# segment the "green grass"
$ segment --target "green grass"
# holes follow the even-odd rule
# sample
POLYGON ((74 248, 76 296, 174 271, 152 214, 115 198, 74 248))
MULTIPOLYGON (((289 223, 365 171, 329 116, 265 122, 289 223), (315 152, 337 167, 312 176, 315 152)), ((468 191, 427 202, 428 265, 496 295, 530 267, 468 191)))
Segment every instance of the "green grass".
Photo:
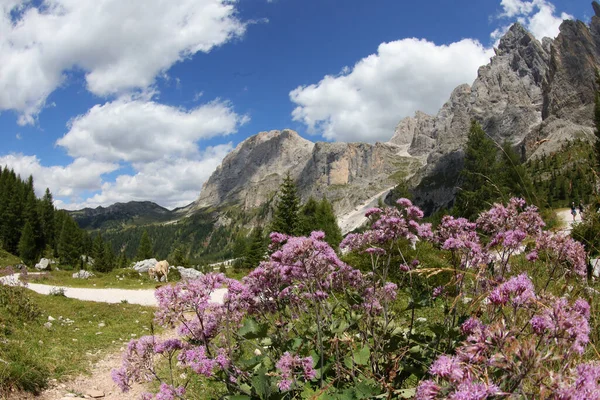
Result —
POLYGON ((150 334, 154 308, 127 304, 110 304, 80 301, 60 296, 44 296, 19 288, 11 288, 17 291, 12 296, 28 297, 40 313, 36 319, 27 318, 20 313, 11 312, 7 306, 0 306, 0 375, 0 396, 12 389, 38 392, 44 388, 48 380, 54 378, 59 380, 88 371, 91 363, 108 353, 117 350, 132 338, 150 334), (55 318, 50 329, 43 326, 48 320, 48 316, 55 318))
POLYGON ((11 254, 0 248, 0 267, 14 266, 21 263, 21 260, 17 257, 11 254))

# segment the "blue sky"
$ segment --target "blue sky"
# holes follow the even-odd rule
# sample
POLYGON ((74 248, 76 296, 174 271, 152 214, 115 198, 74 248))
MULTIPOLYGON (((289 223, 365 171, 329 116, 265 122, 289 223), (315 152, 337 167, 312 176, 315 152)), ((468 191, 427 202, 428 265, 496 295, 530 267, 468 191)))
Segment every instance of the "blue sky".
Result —
POLYGON ((396 0, 177 0, 177 7, 159 0, 1 0, 0 5, 0 117, 0 165, 8 165, 24 176, 33 173, 38 193, 50 186, 59 207, 74 208, 111 204, 118 201, 151 200, 170 208, 185 205, 197 198, 202 185, 225 155, 243 139, 264 130, 291 128, 310 140, 386 142, 391 137, 397 121, 419 110, 434 114, 458 84, 472 82, 479 66, 486 63, 493 54, 492 46, 512 22, 520 21, 537 37, 556 36, 561 19, 572 18, 588 21, 593 12, 588 2, 532 0, 471 0, 415 2, 396 0))

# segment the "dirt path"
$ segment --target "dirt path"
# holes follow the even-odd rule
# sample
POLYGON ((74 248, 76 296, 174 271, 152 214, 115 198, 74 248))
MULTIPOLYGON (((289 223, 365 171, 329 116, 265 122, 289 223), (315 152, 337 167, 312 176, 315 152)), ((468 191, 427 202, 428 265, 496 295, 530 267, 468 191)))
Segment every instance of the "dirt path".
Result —
POLYGON ((578 210, 574 221, 570 208, 556 209, 556 214, 561 223, 561 227, 557 230, 566 234, 570 234, 572 230, 573 224, 576 224, 582 221, 579 211, 578 210))
MULTIPOLYGON (((50 388, 45 391, 38 396, 24 395, 17 396, 18 399, 61 400, 73 400, 85 398, 96 398, 111 400, 119 400, 139 399, 142 393, 149 391, 139 384, 134 385, 131 391, 123 394, 113 382, 111 376, 112 369, 117 368, 121 365, 121 358, 125 347, 109 353, 91 366, 89 375, 81 375, 63 382, 51 382, 50 388)), ((109 303, 118 303, 125 299, 130 303, 151 306, 157 305, 154 295, 155 289, 136 290, 118 289, 102 289, 65 287, 39 284, 28 284, 27 288, 41 294, 47 294, 58 288, 64 289, 65 296, 86 301, 93 301, 109 303)), ((216 303, 222 303, 227 289, 219 289, 211 294, 211 300, 216 303)), ((5 284, 14 285, 19 284, 19 274, 14 274, 9 276, 1 277, 0 281, 5 284)), ((161 335, 162 339, 171 337, 175 334, 172 330, 161 335)))
MULTIPOLYGON (((143 289, 139 290, 129 289, 97 288, 78 288, 29 283, 27 288, 41 294, 47 295, 56 290, 63 290, 66 297, 72 298, 85 301, 92 301, 108 303, 119 303, 126 300, 128 303, 149 306, 156 306, 157 302, 154 295, 155 289, 143 289)), ((211 301, 218 303, 222 303, 226 289, 218 289, 211 294, 211 301)), ((18 281, 19 274, 15 274, 0 278, 1 283, 12 284, 18 281)))

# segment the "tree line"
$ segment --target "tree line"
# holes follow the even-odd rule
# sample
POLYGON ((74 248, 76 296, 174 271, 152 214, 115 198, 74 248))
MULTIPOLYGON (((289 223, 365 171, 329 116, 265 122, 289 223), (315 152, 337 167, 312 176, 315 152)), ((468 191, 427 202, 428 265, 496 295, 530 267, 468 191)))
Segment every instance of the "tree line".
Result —
POLYGON ((34 189, 34 181, 32 175, 24 180, 11 169, 0 167, 0 247, 11 254, 18 255, 27 266, 33 266, 42 255, 51 258, 60 258, 61 264, 73 266, 77 265, 81 254, 86 253, 86 246, 89 242, 89 237, 86 231, 80 229, 75 221, 71 218, 67 212, 56 210, 53 203, 53 196, 48 188, 41 200, 36 197, 34 189))

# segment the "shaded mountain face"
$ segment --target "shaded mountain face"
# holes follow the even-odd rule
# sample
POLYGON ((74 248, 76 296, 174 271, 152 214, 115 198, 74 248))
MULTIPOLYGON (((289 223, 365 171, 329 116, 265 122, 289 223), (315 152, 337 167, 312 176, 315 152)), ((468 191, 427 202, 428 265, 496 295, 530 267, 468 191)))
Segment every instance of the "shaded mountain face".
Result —
POLYGON ((141 202, 132 201, 125 203, 116 203, 108 207, 87 208, 69 212, 81 228, 86 229, 115 228, 137 225, 142 225, 160 222, 166 222, 177 218, 177 212, 169 210, 149 201, 141 202))
POLYGON ((596 87, 595 71, 600 62, 600 6, 594 1, 594 9, 596 13, 589 26, 580 21, 563 21, 556 39, 545 38, 540 42, 519 24, 514 24, 501 40, 489 64, 480 68, 476 79, 472 85, 461 85, 454 90, 449 100, 434 117, 420 112, 399 122, 390 143, 409 144, 408 152, 414 156, 426 157, 426 165, 411 179, 416 202, 431 211, 450 204, 454 198, 459 171, 462 166, 463 152, 471 120, 476 119, 488 134, 499 144, 509 140, 525 159, 555 152, 565 140, 577 138, 593 140, 593 110, 596 87))

